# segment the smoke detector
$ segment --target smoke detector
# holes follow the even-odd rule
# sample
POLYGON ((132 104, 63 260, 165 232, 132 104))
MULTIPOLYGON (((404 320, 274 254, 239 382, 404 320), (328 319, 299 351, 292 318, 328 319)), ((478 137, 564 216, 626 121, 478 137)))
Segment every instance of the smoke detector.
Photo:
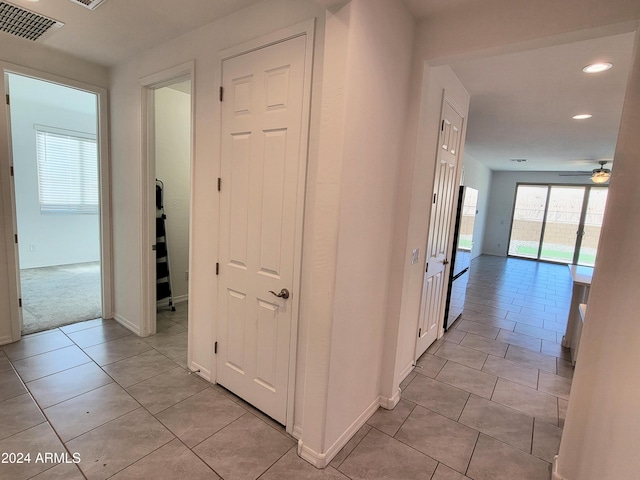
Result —
POLYGON ((47 37, 54 31, 65 25, 63 23, 45 16, 4 1, 0 1, 0 31, 4 32, 26 39, 34 41, 43 39, 47 37))
POLYGON ((107 0, 69 0, 75 3, 81 5, 91 10, 94 10, 99 6, 107 0))

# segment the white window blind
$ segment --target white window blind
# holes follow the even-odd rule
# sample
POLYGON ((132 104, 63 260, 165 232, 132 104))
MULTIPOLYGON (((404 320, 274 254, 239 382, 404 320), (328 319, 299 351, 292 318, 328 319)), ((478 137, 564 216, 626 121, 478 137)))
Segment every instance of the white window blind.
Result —
POLYGON ((41 213, 98 214, 99 196, 97 149, 97 144, 95 135, 58 129, 36 125, 37 155, 40 204, 41 213))

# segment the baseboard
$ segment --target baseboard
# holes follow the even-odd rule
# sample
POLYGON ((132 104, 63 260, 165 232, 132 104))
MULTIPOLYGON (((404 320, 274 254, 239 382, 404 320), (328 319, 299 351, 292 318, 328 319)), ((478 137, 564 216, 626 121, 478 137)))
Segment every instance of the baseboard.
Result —
POLYGON ((116 313, 115 315, 114 313, 114 320, 125 327, 130 330, 134 333, 139 336, 141 336, 141 331, 140 326, 135 324, 126 318, 121 315, 116 313))
POLYGON ((191 361, 191 363, 187 365, 190 370, 209 382, 212 383, 212 378, 211 371, 203 367, 197 363, 193 361, 191 361))
POLYGON ((302 427, 298 425, 294 425, 292 435, 295 438, 299 440, 302 438, 302 427))
POLYGON ((385 409, 390 410, 394 409, 399 402, 401 397, 401 391, 399 387, 395 394, 390 398, 385 397, 380 395, 380 406, 385 409))
POLYGON ((9 344, 14 342, 13 337, 10 335, 6 335, 2 337, 0 337, 0 345, 4 345, 9 344))
POLYGON ((180 303, 187 302, 189 299, 189 295, 187 294, 183 295, 173 297, 173 301, 174 305, 180 303))
POLYGON ((325 468, 355 434, 377 410, 380 405, 380 397, 377 397, 331 446, 327 450, 325 453, 320 453, 305 445, 301 438, 298 443, 298 455, 313 465, 317 468, 325 468))
POLYGON ((568 480, 561 476, 558 472, 558 455, 555 455, 552 464, 552 480, 568 480))
POLYGON ((399 384, 402 383, 413 370, 415 367, 415 363, 412 362, 406 366, 403 370, 400 375, 400 379, 399 384))

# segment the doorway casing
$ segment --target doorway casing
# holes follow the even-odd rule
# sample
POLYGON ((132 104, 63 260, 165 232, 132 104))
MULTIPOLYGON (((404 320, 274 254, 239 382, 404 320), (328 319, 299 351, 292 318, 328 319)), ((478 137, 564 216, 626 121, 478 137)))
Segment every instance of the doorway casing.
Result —
MULTIPOLYGON (((105 319, 113 318, 113 307, 111 213, 108 132, 108 118, 107 89, 40 71, 0 61, 2 72, 0 83, 3 91, 7 94, 6 74, 15 74, 57 84, 62 86, 80 90, 96 95, 97 103, 97 124, 100 211, 100 243, 102 315, 105 319)), ((18 341, 21 336, 22 314, 19 303, 19 280, 17 244, 15 240, 17 233, 17 226, 15 194, 11 171, 13 165, 10 124, 10 112, 6 103, 2 103, 0 114, 0 169, 0 181, 2 186, 4 211, 4 225, 13 227, 5 229, 6 255, 9 276, 8 280, 9 296, 9 319, 11 326, 11 334, 7 336, 0 335, 0 344, 18 341)))
MULTIPOLYGON (((128 326, 139 335, 145 337, 156 333, 156 284, 155 251, 151 246, 155 244, 156 212, 155 189, 156 172, 155 163, 155 107, 154 96, 155 90, 186 80, 192 80, 192 92, 190 96, 190 185, 194 185, 194 153, 195 98, 193 85, 194 79, 195 61, 190 61, 165 70, 140 78, 142 107, 142 126, 141 131, 143 135, 140 169, 140 216, 141 238, 140 248, 141 270, 141 286, 142 298, 140 316, 140 326, 130 325, 128 326)), ((189 218, 189 271, 192 271, 193 229, 193 222, 189 218)), ((193 188, 191 188, 189 203, 189 211, 191 218, 194 206, 193 188)), ((187 365, 191 365, 191 349, 189 349, 187 365)), ((193 329, 188 327, 189 343, 193 329)), ((189 291, 192 278, 189 277, 189 291)))

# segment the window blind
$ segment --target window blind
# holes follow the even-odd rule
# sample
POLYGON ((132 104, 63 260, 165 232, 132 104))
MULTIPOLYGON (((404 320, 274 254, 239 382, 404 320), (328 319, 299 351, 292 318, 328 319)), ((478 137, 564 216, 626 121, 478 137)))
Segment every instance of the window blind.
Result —
POLYGON ((97 156, 97 143, 94 135, 55 129, 50 127, 36 126, 37 155, 40 207, 41 213, 97 214, 99 202, 98 165, 97 156))

